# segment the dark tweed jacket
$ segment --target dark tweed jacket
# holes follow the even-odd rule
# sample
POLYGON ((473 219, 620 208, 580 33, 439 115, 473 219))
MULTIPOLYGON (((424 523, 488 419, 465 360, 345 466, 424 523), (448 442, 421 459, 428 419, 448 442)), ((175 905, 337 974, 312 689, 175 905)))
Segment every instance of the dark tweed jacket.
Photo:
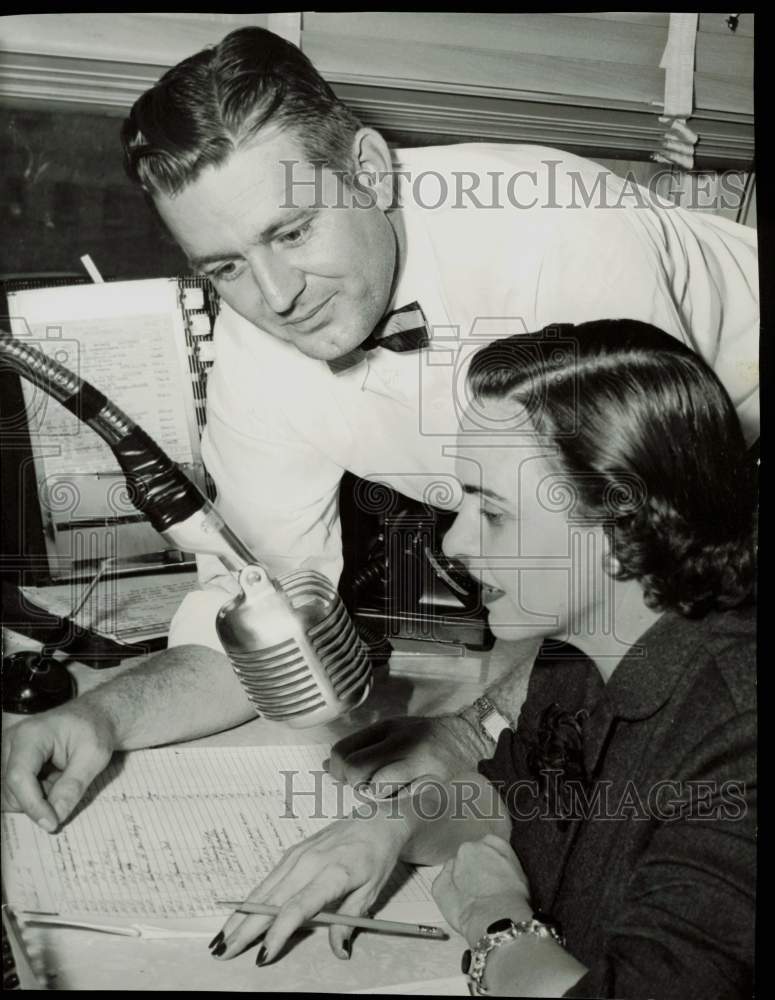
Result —
POLYGON ((512 844, 529 878, 532 905, 560 920, 569 950, 589 970, 566 995, 579 997, 734 998, 751 997, 754 929, 756 800, 755 618, 753 609, 689 621, 669 612, 661 617, 620 663, 606 686, 591 661, 570 647, 541 647, 515 733, 503 732, 492 760, 480 762, 479 770, 500 787, 513 819, 512 844))

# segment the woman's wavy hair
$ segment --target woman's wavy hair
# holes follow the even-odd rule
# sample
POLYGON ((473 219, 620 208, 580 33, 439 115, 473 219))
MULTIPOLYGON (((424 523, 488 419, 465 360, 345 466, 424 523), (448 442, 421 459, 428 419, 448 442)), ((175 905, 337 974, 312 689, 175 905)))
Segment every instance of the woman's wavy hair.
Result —
POLYGON ((682 343, 652 325, 632 320, 606 320, 548 327, 538 333, 494 341, 472 356, 467 382, 474 402, 498 397, 514 401, 534 431, 558 448, 558 462, 578 503, 575 514, 602 521, 612 545, 609 570, 619 578, 639 580, 648 606, 657 609, 673 609, 688 617, 699 617, 713 609, 730 609, 753 599, 755 575, 755 522, 756 488, 738 419, 726 391, 708 365, 682 343))
POLYGON ((254 140, 260 129, 269 124, 295 132, 309 161, 345 171, 352 167, 352 144, 361 122, 339 99, 303 53, 295 46, 266 29, 255 27, 233 31, 214 47, 205 49, 174 66, 136 101, 120 132, 128 176, 150 194, 173 196, 198 177, 207 166, 220 166, 236 150, 254 140))

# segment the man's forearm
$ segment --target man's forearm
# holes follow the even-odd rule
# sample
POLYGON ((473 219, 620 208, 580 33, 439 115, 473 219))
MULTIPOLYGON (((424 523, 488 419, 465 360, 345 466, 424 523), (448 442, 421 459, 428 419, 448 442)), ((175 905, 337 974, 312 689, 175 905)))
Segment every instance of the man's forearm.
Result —
POLYGON ((188 645, 173 648, 157 654, 79 699, 82 706, 100 714, 110 727, 115 739, 115 749, 128 750, 199 737, 233 727, 253 717, 255 713, 225 655, 203 646, 188 645))

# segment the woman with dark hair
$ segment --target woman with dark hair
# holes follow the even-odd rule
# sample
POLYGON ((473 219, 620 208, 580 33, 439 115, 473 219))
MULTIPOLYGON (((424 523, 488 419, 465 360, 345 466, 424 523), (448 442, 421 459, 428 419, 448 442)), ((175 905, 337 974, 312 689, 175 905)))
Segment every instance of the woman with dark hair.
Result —
MULTIPOLYGON (((464 493, 457 519, 445 540, 445 551, 463 561, 482 584, 492 629, 500 637, 544 636, 518 724, 500 733, 493 758, 447 786, 428 778, 399 798, 358 810, 292 850, 250 898, 282 906, 277 919, 233 914, 212 946, 214 956, 230 958, 265 933, 257 961, 270 961, 303 919, 336 902, 344 913, 367 911, 399 858, 426 864, 446 862, 433 887, 445 917, 469 942, 463 961, 473 992, 530 996, 744 997, 752 991, 755 879, 754 492, 737 417, 722 386, 705 363, 672 338, 647 324, 622 320, 558 327, 489 344, 472 358, 467 383, 469 394, 459 442, 459 474, 464 493)), ((329 933, 335 954, 349 958, 349 929, 340 926, 329 933)))

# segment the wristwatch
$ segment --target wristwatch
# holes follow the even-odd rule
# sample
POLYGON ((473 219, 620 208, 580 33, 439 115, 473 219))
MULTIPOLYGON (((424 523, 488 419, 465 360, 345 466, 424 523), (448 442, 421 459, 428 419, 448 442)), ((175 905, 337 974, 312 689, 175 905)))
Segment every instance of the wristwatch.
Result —
POLYGON ((511 724, 498 710, 486 695, 482 695, 474 701, 473 706, 477 713, 479 731, 486 740, 496 744, 502 731, 511 728, 511 724))
POLYGON ((509 918, 502 918, 491 923, 472 949, 468 949, 462 954, 461 971, 467 976, 471 995, 488 996, 488 991, 483 984, 483 980, 488 956, 497 947, 525 935, 532 935, 557 942, 561 947, 565 947, 565 939, 558 922, 541 912, 536 912, 530 920, 516 922, 509 918))

